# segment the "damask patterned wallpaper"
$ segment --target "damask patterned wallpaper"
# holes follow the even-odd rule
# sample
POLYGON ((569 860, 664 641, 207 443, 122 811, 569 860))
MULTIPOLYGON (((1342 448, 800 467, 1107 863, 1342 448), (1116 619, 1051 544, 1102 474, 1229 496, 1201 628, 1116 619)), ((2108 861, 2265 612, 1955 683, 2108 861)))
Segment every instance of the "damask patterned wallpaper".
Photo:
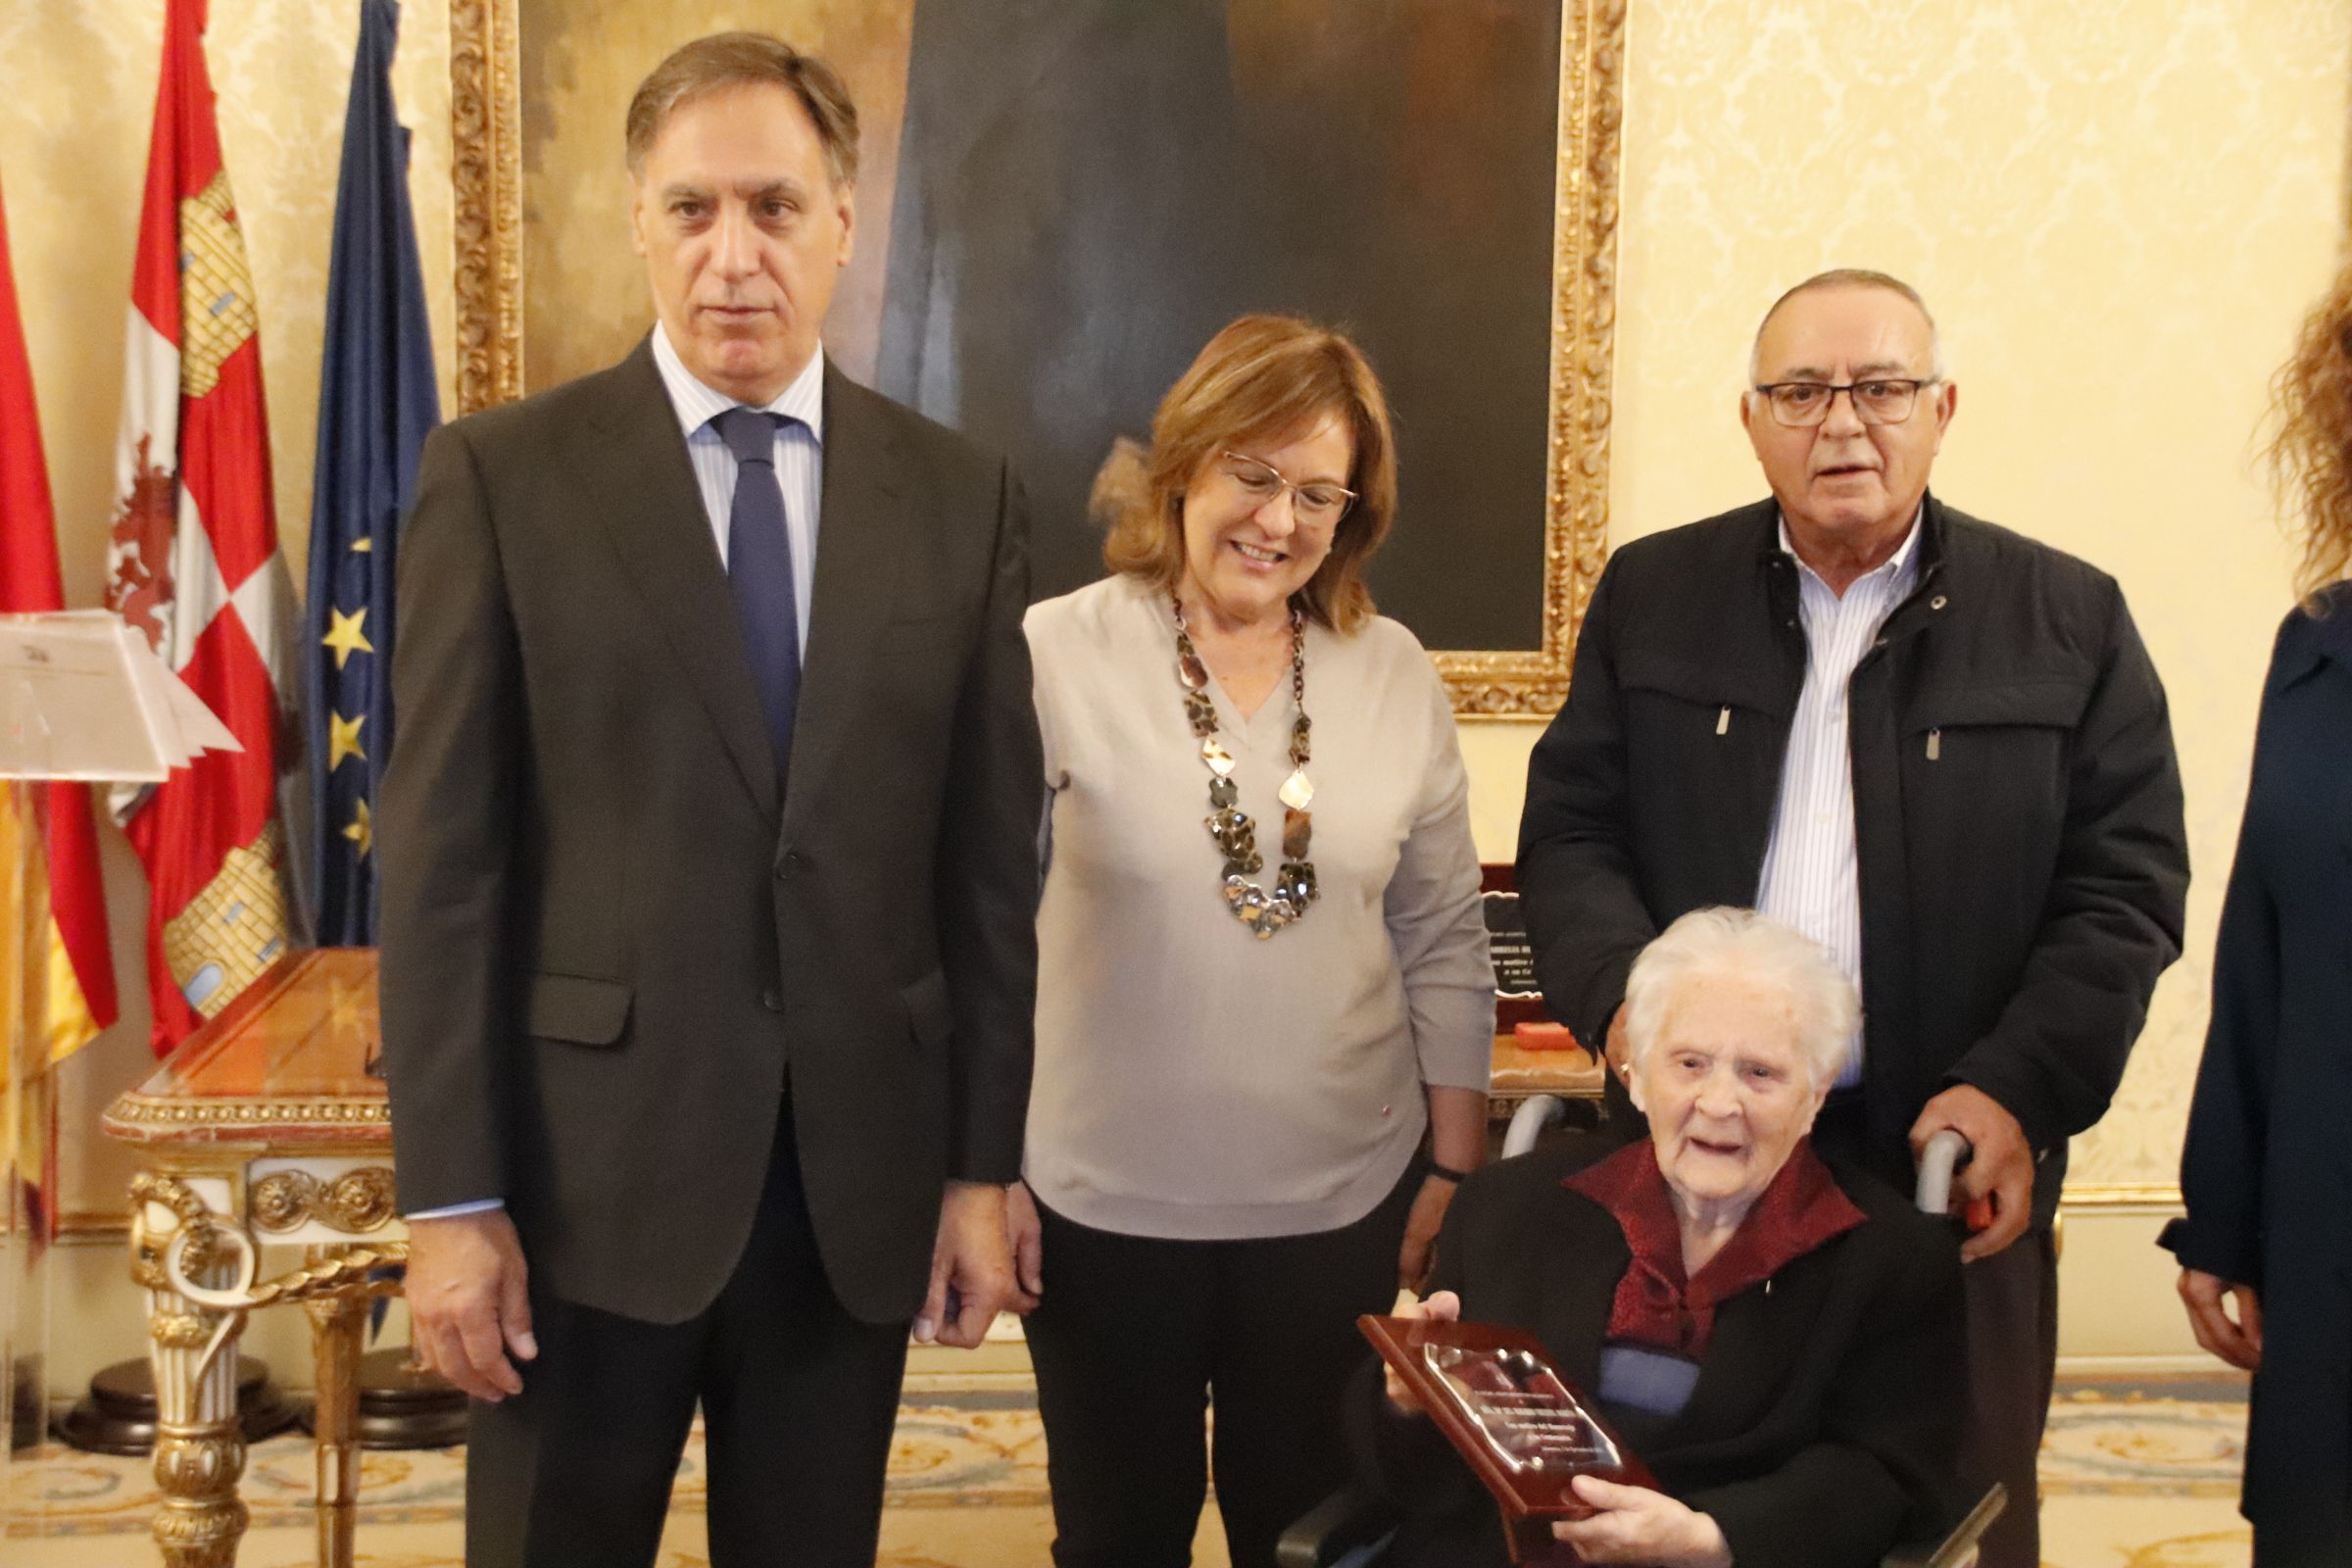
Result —
MULTIPOLYGON (((1912 278, 1938 311, 1963 396, 1937 477, 1955 503, 2083 555, 2121 577, 2169 687, 2186 771, 2196 873, 2188 956, 2168 978, 2119 1108, 2078 1151, 2077 1184, 2169 1183, 2201 1031, 2212 929, 2244 784, 2254 698, 2271 631, 2290 596, 2271 500, 2251 460, 2267 381, 2298 314, 2334 267, 2344 229, 2352 0, 1631 0, 1612 511, 1620 539, 1704 515, 1761 493, 1734 410, 1754 318, 1782 285, 1827 265, 1878 265, 1912 278)), ((98 596, 130 258, 161 28, 162 0, 19 0, 0 8, 0 162, 74 603, 98 596)), ((215 0, 210 54, 262 306, 282 532, 300 579, 333 183, 357 9, 345 0, 215 0)), ((450 343, 447 0, 406 0, 396 93, 415 135, 413 179, 438 341, 450 343)), ((1466 724, 1477 830, 1488 858, 1509 858, 1533 725, 1466 724)), ((64 1114, 78 1127, 140 1067, 136 1039, 96 1045, 68 1068, 64 1114)), ((122 1164, 92 1137, 70 1139, 68 1208, 113 1208, 122 1164)), ((128 873, 114 877, 118 946, 134 973, 139 891, 128 873)))
MULTIPOLYGON (((2119 577, 2168 686, 2185 776, 2195 878, 2186 956, 2167 976, 2117 1108, 2076 1151, 2074 1185, 2171 1184, 2204 1023, 2213 931, 2244 789, 2257 690, 2275 627, 2292 598, 2273 502, 2252 458, 2269 376, 2337 260, 2345 231, 2347 89, 2352 87, 2352 4, 2344 0, 1634 0, 1629 21, 1611 527, 1619 540, 1700 517, 1764 494, 1735 411, 1755 320, 1783 286, 1831 265, 1878 266, 1914 281, 1937 313, 1961 395, 1936 474, 1938 491, 1961 507, 2082 555, 2119 577)), ((1494 724, 1468 729, 1483 847, 1507 856, 1532 733, 1494 724)))

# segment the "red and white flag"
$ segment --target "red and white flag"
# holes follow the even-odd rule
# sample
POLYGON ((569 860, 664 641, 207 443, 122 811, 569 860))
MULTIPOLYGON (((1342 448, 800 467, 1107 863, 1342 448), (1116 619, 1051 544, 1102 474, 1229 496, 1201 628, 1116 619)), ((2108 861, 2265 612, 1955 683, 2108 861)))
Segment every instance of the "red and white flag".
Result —
MULTIPOLYGON (((55 1095, 39 1091, 46 1072, 115 1020, 117 1002, 89 786, 55 782, 19 791, 0 788, 0 1167, 14 1172, 21 1214, 36 1251, 55 1235, 58 1185, 55 1095)), ((61 611, 65 602, 52 507, 29 367, 10 266, 4 216, 0 216, 0 614, 61 611)))
MULTIPOLYGON (((27 970, 20 995, 42 999, 27 1020, 44 1063, 61 1060, 117 1018, 117 1001, 89 787, 81 784, 54 784, 46 789, 42 822, 17 825, 28 842, 37 833, 41 845, 26 850, 47 886, 49 912, 45 929, 28 933, 27 970)), ((0 213, 0 613, 48 612, 66 608, 53 513, 29 365, 10 265, 4 213, 0 213)), ((0 791, 0 814, 13 810, 11 797, 0 791)))
POLYGON ((108 603, 227 725, 244 751, 206 754, 148 791, 116 798, 116 808, 151 881, 148 955, 154 1048, 161 1055, 226 1004, 286 950, 289 932, 275 794, 284 637, 290 630, 291 587, 275 535, 255 293, 217 132, 213 93, 202 51, 205 0, 167 0, 163 57, 132 289, 108 603))

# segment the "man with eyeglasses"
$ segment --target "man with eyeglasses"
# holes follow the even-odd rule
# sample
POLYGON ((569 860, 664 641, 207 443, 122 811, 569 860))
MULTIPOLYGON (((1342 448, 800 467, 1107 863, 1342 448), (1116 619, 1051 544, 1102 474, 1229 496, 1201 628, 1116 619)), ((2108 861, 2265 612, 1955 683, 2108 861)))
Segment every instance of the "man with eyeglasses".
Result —
POLYGON ((1974 1232, 1963 1246, 1972 1375, 1963 1480, 2008 1487, 2009 1512, 1984 1542, 1984 1568, 2038 1564, 2034 1468, 2056 1354, 2055 1215, 2069 1139, 2099 1120, 2115 1091, 2159 974, 2180 953, 2187 871, 2181 794, 2163 690, 2113 578, 2061 552, 1967 515, 1928 493, 1930 470, 1957 403, 1932 319, 1916 290, 1886 273, 1839 270, 1799 282, 1768 310, 1756 335, 1740 416, 1772 499, 1623 546, 1598 582, 1580 631, 1569 699, 1532 756, 1517 878, 1550 1010, 1618 1062, 1618 1010, 1633 956, 1675 917, 1696 906, 1749 905, 1824 943, 1861 989, 1866 1019, 1813 1136, 1907 1189, 1915 1152, 1944 1127, 1963 1133, 1974 1152, 1956 1183, 1974 1232))

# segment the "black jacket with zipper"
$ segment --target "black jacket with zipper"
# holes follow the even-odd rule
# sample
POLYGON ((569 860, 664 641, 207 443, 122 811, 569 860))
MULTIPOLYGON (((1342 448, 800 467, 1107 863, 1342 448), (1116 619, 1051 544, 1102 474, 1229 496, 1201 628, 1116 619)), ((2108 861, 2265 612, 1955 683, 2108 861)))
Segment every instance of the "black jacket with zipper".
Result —
MULTIPOLYGON (((2155 980, 2180 950, 2187 864, 2181 792, 2163 690, 2114 579, 2073 557, 1962 514, 1930 496, 1924 505, 1917 589, 1893 611, 1850 680, 1848 710, 1863 952, 1866 1159, 1885 1180, 1909 1186, 1908 1128, 1927 1100, 1953 1083, 1972 1083, 2013 1112, 2042 1161, 2034 1217, 2046 1225, 2063 1175, 2065 1141, 2104 1114, 2144 1018, 2155 980)), ((1580 631, 1569 699, 1532 755, 1516 873, 1547 1005, 1594 1048, 1619 1004, 1634 956, 1675 917, 1696 906, 1754 904, 1807 656, 1794 560, 1780 548, 1777 507, 1770 500, 1619 548, 1595 588, 1580 631)))

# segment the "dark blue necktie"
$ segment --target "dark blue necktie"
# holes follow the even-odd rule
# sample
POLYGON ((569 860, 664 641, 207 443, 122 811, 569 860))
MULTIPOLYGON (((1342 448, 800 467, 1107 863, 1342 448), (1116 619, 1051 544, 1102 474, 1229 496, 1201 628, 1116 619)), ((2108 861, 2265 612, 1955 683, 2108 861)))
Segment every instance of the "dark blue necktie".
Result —
POLYGON ((713 417, 711 423, 737 460, 738 470, 731 507, 728 541, 728 573, 752 671, 760 693, 780 778, 788 767, 801 672, 797 598, 784 503, 774 461, 776 433, 785 416, 739 405, 713 417))

